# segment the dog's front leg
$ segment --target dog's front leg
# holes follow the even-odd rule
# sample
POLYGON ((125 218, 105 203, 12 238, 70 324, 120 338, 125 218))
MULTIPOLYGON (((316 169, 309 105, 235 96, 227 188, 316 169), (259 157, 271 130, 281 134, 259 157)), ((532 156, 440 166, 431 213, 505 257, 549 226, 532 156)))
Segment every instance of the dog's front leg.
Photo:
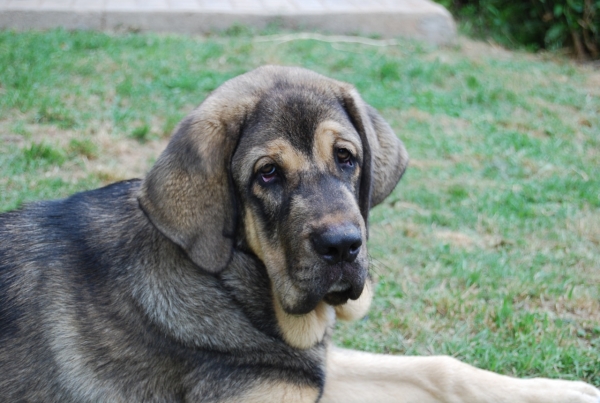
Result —
POLYGON ((355 351, 332 348, 328 356, 326 385, 321 402, 326 403, 443 403, 600 403, 600 391, 586 383, 536 378, 532 379, 518 379, 475 368, 450 357, 443 356, 425 357, 409 357, 373 354, 355 351))

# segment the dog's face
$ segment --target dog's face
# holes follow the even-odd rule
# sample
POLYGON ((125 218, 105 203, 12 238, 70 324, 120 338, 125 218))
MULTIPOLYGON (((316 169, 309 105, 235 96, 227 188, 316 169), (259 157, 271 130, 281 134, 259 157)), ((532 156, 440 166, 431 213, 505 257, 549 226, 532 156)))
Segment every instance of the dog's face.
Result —
POLYGON ((367 273, 366 224, 359 207, 361 176, 363 172, 364 156, 361 138, 342 107, 336 99, 309 87, 290 85, 268 90, 248 117, 232 160, 233 178, 240 196, 246 241, 251 249, 265 264, 274 286, 274 292, 284 310, 294 314, 308 313, 322 300, 333 305, 345 303, 349 298, 357 299, 362 291, 367 273))
POLYGON ((263 262, 271 279, 274 296, 288 314, 310 313, 322 300, 331 305, 338 305, 359 297, 365 284, 368 265, 366 245, 368 212, 371 205, 378 204, 391 192, 405 169, 408 159, 403 145, 375 110, 366 105, 350 85, 329 79, 304 69, 266 66, 228 81, 207 98, 202 105, 181 123, 167 148, 144 181, 139 202, 157 228, 186 251, 194 262, 208 271, 216 272, 225 268, 235 246, 251 251, 263 262))

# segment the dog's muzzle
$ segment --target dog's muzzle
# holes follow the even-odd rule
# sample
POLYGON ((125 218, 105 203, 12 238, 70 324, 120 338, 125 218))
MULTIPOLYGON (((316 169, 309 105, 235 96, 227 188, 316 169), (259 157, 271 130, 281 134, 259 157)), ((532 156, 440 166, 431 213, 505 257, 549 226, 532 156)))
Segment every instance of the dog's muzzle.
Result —
POLYGON ((315 251, 327 265, 324 277, 326 294, 323 299, 327 304, 336 305, 346 303, 348 299, 357 299, 363 291, 367 271, 359 264, 354 263, 360 252, 362 241, 361 230, 351 223, 334 227, 329 227, 321 231, 315 231, 310 237, 315 251))
POLYGON ((362 237, 359 229, 352 225, 345 225, 339 227, 329 228, 321 232, 316 232, 311 235, 311 239, 314 248, 318 255, 328 264, 346 263, 350 263, 354 262, 360 251, 362 244, 362 237))

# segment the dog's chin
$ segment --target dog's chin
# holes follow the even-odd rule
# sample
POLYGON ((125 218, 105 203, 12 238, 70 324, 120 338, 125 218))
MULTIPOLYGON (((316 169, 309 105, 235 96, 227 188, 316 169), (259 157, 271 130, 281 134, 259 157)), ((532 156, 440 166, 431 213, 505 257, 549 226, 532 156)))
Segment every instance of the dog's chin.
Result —
POLYGON ((330 292, 325 295, 323 299, 323 301, 330 305, 334 305, 333 306, 345 304, 350 298, 351 300, 351 290, 346 290, 348 291, 334 292, 330 292))
POLYGON ((336 283, 330 288, 328 294, 327 292, 323 298, 323 301, 330 305, 336 306, 337 305, 341 305, 347 303, 349 299, 353 300, 357 300, 360 296, 364 288, 365 282, 363 278, 359 283, 352 285, 349 283, 344 281, 336 283))
POLYGON ((286 303, 286 301, 282 301, 282 307, 285 312, 291 315, 305 315, 309 313, 315 309, 323 297, 315 294, 310 294, 292 304, 286 303))
POLYGON ((321 301, 322 301, 329 305, 335 306, 347 303, 349 299, 355 300, 359 298, 362 293, 364 287, 364 283, 353 286, 332 286, 327 293, 310 293, 307 295, 300 301, 292 305, 281 304, 285 312, 292 315, 304 315, 309 313, 314 310, 321 301))

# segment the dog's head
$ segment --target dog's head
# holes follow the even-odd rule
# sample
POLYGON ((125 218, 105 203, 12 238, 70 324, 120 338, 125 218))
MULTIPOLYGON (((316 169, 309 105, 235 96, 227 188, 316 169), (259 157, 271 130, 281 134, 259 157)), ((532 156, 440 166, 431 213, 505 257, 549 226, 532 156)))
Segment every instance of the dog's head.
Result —
POLYGON ((169 238, 183 248, 198 266, 215 274, 227 266, 234 247, 247 248, 264 263, 272 282, 274 296, 286 312, 294 314, 309 313, 322 300, 331 305, 337 305, 360 296, 366 280, 368 263, 366 246, 368 213, 371 206, 378 204, 390 193, 402 175, 408 160, 404 147, 378 113, 364 102, 352 86, 300 68, 265 66, 226 82, 181 122, 167 148, 143 182, 139 203, 156 227, 169 238))

